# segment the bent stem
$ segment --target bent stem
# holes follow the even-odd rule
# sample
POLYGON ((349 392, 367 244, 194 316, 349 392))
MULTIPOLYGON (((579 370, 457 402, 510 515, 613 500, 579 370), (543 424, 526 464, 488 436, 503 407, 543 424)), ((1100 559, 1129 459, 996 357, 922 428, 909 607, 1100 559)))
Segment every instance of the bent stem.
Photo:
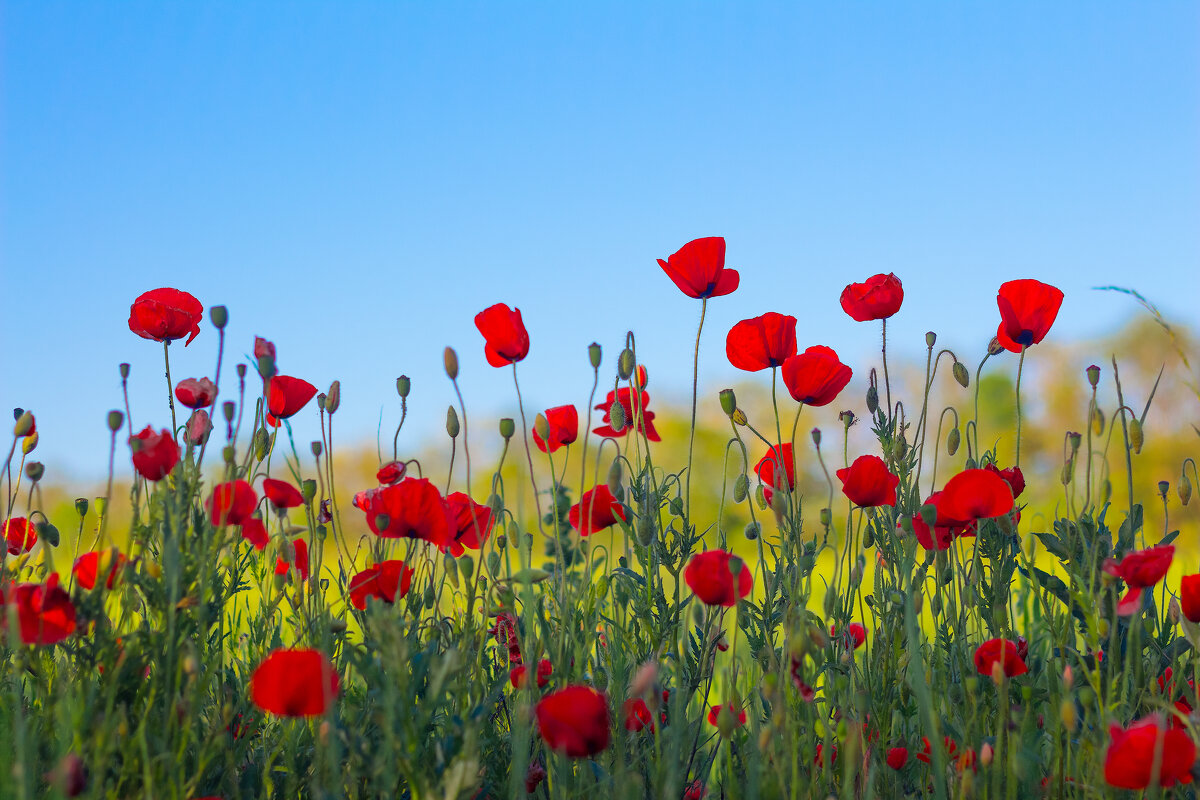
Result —
POLYGON ((701 335, 706 314, 707 298, 702 298, 702 307, 694 351, 691 421, 689 436, 688 458, 685 485, 685 505, 686 513, 690 520, 690 490, 696 420, 698 381, 698 360, 701 335))
POLYGON ((534 491, 535 506, 537 513, 539 531, 542 531, 543 525, 539 491, 537 486, 529 443, 529 430, 527 422, 517 375, 517 362, 512 362, 514 385, 518 400, 518 406, 521 419, 521 425, 529 472, 529 478, 534 491))

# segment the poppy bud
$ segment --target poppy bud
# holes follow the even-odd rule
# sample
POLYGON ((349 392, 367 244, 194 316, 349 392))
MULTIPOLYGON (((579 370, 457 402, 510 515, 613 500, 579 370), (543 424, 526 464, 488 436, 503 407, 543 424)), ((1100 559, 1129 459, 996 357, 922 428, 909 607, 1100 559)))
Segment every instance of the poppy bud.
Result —
POLYGON ((638 518, 636 533, 639 542, 644 546, 648 546, 654 541, 656 532, 657 533, 655 521, 650 515, 643 515, 638 518))
POLYGON ((822 437, 821 432, 819 428, 813 428, 811 432, 811 436, 815 446, 818 448, 820 447, 822 437))
POLYGON ((1074 702, 1069 699, 1064 699, 1060 707, 1060 718, 1064 727, 1069 731, 1074 731, 1077 722, 1076 707, 1074 702))
POLYGON ((618 459, 614 459, 610 466, 606 480, 607 485, 611 493, 615 495, 621 487, 623 476, 622 462, 618 459))
POLYGON ((1098 406, 1094 406, 1092 410, 1091 421, 1093 432, 1097 435, 1102 434, 1105 426, 1105 416, 1103 411, 1098 406))
POLYGON ((226 464, 232 465, 235 463, 236 453, 234 446, 228 445, 223 448, 223 459, 226 464))
POLYGON ((748 477, 744 474, 740 474, 735 480, 733 491, 733 496, 736 503, 740 503, 744 501, 748 493, 748 477))
POLYGON ((878 393, 875 385, 870 385, 866 394, 866 403, 869 413, 874 414, 878 408, 878 393))
POLYGON ((737 407, 736 395, 732 389, 724 389, 719 392, 720 405, 723 411, 729 416, 733 415, 737 407))
POLYGON ((819 519, 823 527, 829 528, 832 523, 832 516, 830 508, 822 508, 819 513, 819 519))
POLYGON ((1164 480, 1165 481, 1159 481, 1157 485, 1161 499, 1162 498, 1165 500, 1167 494, 1169 490, 1169 482, 1164 480))
POLYGON ((1073 459, 1067 459, 1062 468, 1060 475, 1060 481, 1065 486, 1070 484, 1073 478, 1073 459))
POLYGON ((1087 380, 1092 387, 1097 387, 1100 375, 1100 367, 1096 365, 1089 365, 1086 369, 1087 380))
POLYGON ((423 603, 426 609, 432 609, 436 603, 437 597, 432 582, 426 584, 426 588, 423 594, 423 603))
POLYGON ((275 361, 275 357, 270 354, 264 354, 257 357, 257 370, 261 377, 265 380, 269 379, 275 376, 276 372, 275 361))
POLYGON ((824 600, 824 612, 827 617, 832 616, 837 606, 838 598, 836 588, 830 587, 826 592, 824 600))
POLYGON ((987 767, 992 763, 994 754, 993 748, 990 743, 984 742, 979 751, 979 761, 982 766, 987 767))
POLYGON ((748 420, 746 414, 742 409, 737 408, 731 417, 731 419, 736 425, 743 426, 748 425, 748 420))
POLYGON ((993 337, 988 344, 987 351, 990 356, 994 356, 1004 352, 1004 348, 998 337, 993 337))
POLYGON ((723 705, 717 715, 717 728, 723 738, 729 739, 738 726, 738 721, 729 705, 723 705))
POLYGON ((969 373, 965 365, 958 361, 954 361, 952 368, 952 374, 955 380, 964 388, 968 388, 970 382, 969 373))
POLYGON ((1074 432, 1068 432, 1067 438, 1073 453, 1078 451, 1081 443, 1082 437, 1080 433, 1074 432))
POLYGON ((744 534, 747 539, 751 541, 755 541, 759 537, 761 529, 761 525, 755 521, 747 523, 744 529, 744 534))
POLYGON ((193 412, 189 418, 185 431, 185 437, 188 442, 194 445, 200 445, 206 442, 213 428, 212 423, 207 411, 200 409, 193 412))
POLYGON ((35 483, 39 481, 44 476, 44 465, 40 462, 32 461, 25 464, 25 476, 35 483))
POLYGON ((74 503, 77 513, 80 517, 84 517, 87 515, 89 508, 89 501, 85 498, 77 498, 74 503))
POLYGON ((1136 417, 1130 420, 1128 427, 1129 439, 1134 455, 1140 454, 1144 443, 1144 431, 1141 423, 1136 417))
POLYGON ((88 773, 83 761, 79 756, 73 753, 68 753, 58 763, 54 770, 45 775, 46 780, 54 786, 66 797, 71 798, 79 796, 86 790, 88 782, 88 773))
POLYGON ((340 381, 334 380, 331 384, 326 396, 325 407, 329 414, 335 413, 338 409, 340 405, 340 381))
POLYGON ((258 461, 263 461, 266 457, 269 445, 269 438, 265 429, 260 428, 255 433, 253 439, 253 444, 256 456, 258 461))
POLYGON ((450 347, 446 347, 444 351, 444 368, 447 375, 452 381, 457 379, 459 372, 459 366, 456 352, 450 347))
POLYGON ((22 453, 27 455, 35 449, 40 440, 40 433, 36 431, 24 437, 22 444, 22 453))
POLYGON ((625 427, 626 421, 624 409, 621 403, 614 402, 610 408, 610 425, 614 432, 620 433, 625 427))
POLYGON ((1181 476, 1181 479, 1177 487, 1177 491, 1181 504, 1186 507, 1190 501, 1192 493, 1192 485, 1190 479, 1184 471, 1181 476))
POLYGON ((1102 483, 1101 488, 1101 505, 1106 504, 1111 498, 1113 490, 1111 480, 1106 478, 1102 483))
POLYGON ((446 419, 446 430, 448 434, 452 439, 457 437, 460 432, 460 425, 457 413, 452 405, 448 407, 446 419))
POLYGON ((622 380, 628 380, 634 369, 635 363, 633 351, 628 348, 624 348, 620 354, 618 360, 618 377, 622 380))
POLYGON ((316 496, 317 488, 317 482, 313 479, 306 479, 301 482, 301 493, 307 503, 311 503, 316 496))
POLYGON ((550 437, 549 423, 546 417, 543 413, 538 413, 535 418, 534 426, 534 430, 538 437, 544 442, 548 441, 550 437))
POLYGON ((978 465, 975 459, 970 457, 965 460, 964 469, 969 470, 976 469, 978 465))
POLYGON ((863 548, 869 548, 873 546, 875 542, 875 540, 873 528, 868 527, 864 533, 863 542, 863 548))
POLYGON ((469 581, 474 574, 475 567, 473 559, 470 554, 465 553, 457 559, 459 571, 464 579, 469 581))
POLYGON ((17 417, 14 426, 14 436, 19 437, 23 437, 28 435, 33 430, 35 421, 32 413, 27 411, 22 411, 17 417))
POLYGON ((602 351, 601 344, 594 342, 588 346, 588 354, 589 362, 594 369, 598 369, 601 363, 602 351))
POLYGON ((122 412, 118 410, 113 410, 107 413, 107 422, 108 428, 114 433, 120 429, 124 420, 124 416, 122 412))
POLYGON ((908 451, 908 446, 902 430, 893 442, 892 449, 892 455, 895 461, 900 462, 904 460, 908 451))
POLYGON ((946 445, 947 445, 947 451, 949 456, 954 456, 960 446, 961 440, 961 435, 959 429, 956 427, 949 432, 946 445))

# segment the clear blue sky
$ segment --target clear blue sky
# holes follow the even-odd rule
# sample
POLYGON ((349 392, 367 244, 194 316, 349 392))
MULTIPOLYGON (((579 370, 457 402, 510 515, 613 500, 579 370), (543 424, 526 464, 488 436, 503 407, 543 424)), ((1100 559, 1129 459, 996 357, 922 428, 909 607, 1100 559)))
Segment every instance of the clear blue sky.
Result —
MULTIPOLYGON (((145 289, 171 285, 230 308, 231 351, 247 354, 257 333, 277 342, 281 369, 324 387, 335 377, 344 382, 340 429, 347 438, 372 439, 381 406, 394 425, 396 375, 414 378, 412 442, 440 431, 451 390, 440 369, 443 345, 458 347, 469 404, 482 415, 512 408, 509 375, 486 365, 472 315, 497 300, 521 307, 534 343, 522 370, 530 409, 587 399, 586 344, 601 340, 610 365, 624 330, 636 329, 655 397, 685 397, 698 304, 679 294, 655 263, 693 237, 723 234, 743 287, 712 304, 705 340, 705 382, 713 389, 739 375, 724 361, 724 333, 739 319, 772 310, 798 315, 800 345, 832 344, 864 375, 878 331, 842 315, 836 300, 845 283, 890 270, 902 277, 908 297, 893 325, 896 348, 915 354, 930 327, 948 344, 976 355, 996 328, 995 288, 1010 277, 1037 277, 1067 292, 1055 337, 1095 336, 1133 313, 1129 299, 1088 290, 1101 284, 1135 285, 1178 321, 1195 322, 1200 287, 1200 7, 1191 2, 943 3, 102 3, 4 2, 0 150, 0 405, 34 409, 50 476, 102 474, 107 454, 104 412, 120 405, 117 362, 132 361, 136 423, 167 420, 159 348, 127 331, 128 304, 145 289)), ((173 347, 175 378, 211 374, 217 336, 207 325, 190 348, 173 347)), ((312 419, 298 424, 299 441, 314 438, 312 419)))

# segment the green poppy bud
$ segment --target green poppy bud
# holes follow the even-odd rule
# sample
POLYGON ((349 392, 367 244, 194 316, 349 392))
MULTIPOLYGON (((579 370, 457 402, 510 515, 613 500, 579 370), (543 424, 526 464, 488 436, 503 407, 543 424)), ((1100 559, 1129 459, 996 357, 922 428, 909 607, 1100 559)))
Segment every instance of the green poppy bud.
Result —
POLYGON ((1140 454, 1144 443, 1144 433, 1142 424, 1136 417, 1130 420, 1128 427, 1129 441, 1134 454, 1140 454))
MULTIPOLYGON (((487 560, 488 571, 494 575, 499 572, 501 565, 501 559, 498 552, 493 551, 488 553, 487 560)), ((504 546, 498 541, 503 535, 497 539, 497 544, 500 548, 504 546)))
POLYGON ((732 389, 724 389, 719 392, 719 397, 721 408, 727 416, 732 416, 737 408, 736 395, 732 389))
POLYGON ((952 367, 952 374, 955 380, 964 388, 968 388, 970 383, 969 373, 965 365, 960 362, 955 361, 952 367))
POLYGON ((1101 505, 1108 503, 1112 496, 1113 489, 1111 480, 1106 478, 1103 481, 1101 485, 1101 505))
POLYGON ((124 420, 124 414, 118 410, 113 410, 107 413, 107 422, 108 428, 114 433, 121 428, 124 420))
POLYGON ((621 459, 614 459, 609 468, 606 480, 609 490, 615 495, 617 491, 621 488, 623 477, 623 471, 621 459))
POLYGON ((618 360, 618 377, 622 380, 628 380, 632 374, 635 366, 635 358, 632 350, 628 348, 624 348, 620 354, 618 360))
POLYGON ((236 455, 236 451, 234 445, 228 445, 223 448, 222 453, 223 461, 228 465, 232 465, 235 463, 236 455))
POLYGON ((1065 486, 1070 484, 1073 478, 1073 459, 1067 459, 1063 465, 1060 476, 1061 483, 1065 486))
POLYGON ((219 330, 225 328, 228 322, 228 313, 227 308, 223 305, 211 306, 209 310, 210 320, 215 328, 219 330))
POLYGON ((384 531, 390 526, 390 516, 386 514, 382 513, 375 516, 375 525, 377 530, 384 531))
MULTIPOLYGON (((869 548, 873 546, 875 542, 875 537, 873 528, 867 526, 863 539, 863 548, 869 548)), ((860 579, 861 577, 861 570, 860 572, 860 579)))
POLYGON ((452 405, 448 407, 446 419, 446 430, 448 434, 452 439, 457 437, 460 432, 460 425, 458 416, 455 409, 452 405))
POLYGON ((39 537, 50 545, 57 547, 60 542, 60 534, 57 528, 46 520, 44 520, 34 524, 39 537))
POLYGON ((1177 487, 1177 491, 1181 504, 1186 507, 1190 501, 1192 493, 1192 485, 1190 480, 1185 471, 1182 475, 1179 483, 1177 487))
POLYGON ((256 457, 259 462, 265 460, 269 447, 269 437, 265 429, 259 428, 255 433, 253 439, 253 444, 256 457))
POLYGON ((74 503, 77 513, 81 518, 87 515, 89 508, 89 501, 85 498, 77 498, 74 503))
POLYGON ((757 539, 761 532, 761 525, 755 521, 748 522, 744 529, 744 535, 748 540, 753 541, 757 539))
POLYGON ((1092 387, 1096 387, 1098 385, 1101 369, 1098 365, 1090 365, 1086 370, 1087 380, 1092 387))
POLYGON ((411 382, 408 376, 402 375, 396 379, 396 387, 398 394, 401 398, 407 398, 410 392, 411 386, 411 382))
POLYGON ((990 356, 995 356, 1004 352, 1005 350, 998 337, 993 337, 990 341, 988 345, 987 351, 990 356))
POLYGON ((878 392, 875 386, 871 385, 868 389, 866 395, 866 404, 869 412, 872 414, 876 412, 879 406, 878 392))
POLYGON ((435 606, 437 598, 436 596, 436 592, 431 582, 427 584, 423 594, 423 603, 426 609, 431 609, 435 606))
POLYGON ((510 439, 515 434, 515 424, 513 418, 501 418, 499 421, 499 431, 501 436, 506 440, 510 439))
POLYGON ((830 508, 822 508, 819 513, 819 520, 823 527, 829 528, 832 523, 832 516, 830 508))
POLYGON ((594 369, 598 369, 601 363, 602 353, 602 349, 599 343, 593 342, 588 347, 588 354, 589 362, 594 369))
POLYGON ((961 435, 959 429, 956 427, 949 432, 947 440, 947 451, 949 456, 954 456, 958 449, 961 443, 961 435))
POLYGON ((447 376, 453 381, 458 377, 459 371, 459 366, 456 352, 450 347, 446 347, 444 351, 444 366, 447 376))
POLYGON ((34 427, 34 415, 28 411, 23 411, 16 419, 13 432, 15 437, 26 437, 34 427))
POLYGON ((748 420, 747 416, 743 410, 739 408, 734 411, 731 419, 736 425, 745 426, 748 424, 748 420))
POLYGON ((733 491, 733 495, 735 503, 740 503, 744 501, 748 493, 748 477, 744 474, 739 474, 735 480, 733 491))
POLYGON ((40 440, 40 432, 36 431, 25 436, 22 442, 22 453, 27 455, 33 451, 37 446, 40 440))
POLYGON ((656 520, 651 515, 642 515, 638 517, 636 533, 639 542, 644 546, 648 546, 654 541, 657 530, 656 520))
POLYGON ((539 413, 535 416, 534 431, 543 442, 547 442, 550 437, 550 431, 548 421, 546 417, 543 413, 539 413))
POLYGON ((263 354, 257 358, 257 368, 260 376, 266 379, 272 378, 276 373, 275 360, 274 356, 267 354, 263 354))
POLYGON ((618 402, 613 402, 610 408, 610 425, 615 432, 621 432, 626 427, 626 420, 624 408, 622 404, 618 402))
POLYGON ((1104 412, 1098 406, 1094 406, 1092 410, 1091 419, 1092 430, 1095 435, 1102 435, 1106 423, 1104 412))
POLYGON ((465 553, 457 559, 459 571, 465 580, 470 580, 474 574, 475 565, 471 555, 465 553))
POLYGON ((107 507, 107 499, 103 497, 96 497, 94 503, 97 514, 101 517, 105 515, 107 507))
POLYGON ((327 397, 325 403, 325 408, 331 415, 337 411, 340 405, 340 381, 334 380, 331 384, 327 393, 327 397))

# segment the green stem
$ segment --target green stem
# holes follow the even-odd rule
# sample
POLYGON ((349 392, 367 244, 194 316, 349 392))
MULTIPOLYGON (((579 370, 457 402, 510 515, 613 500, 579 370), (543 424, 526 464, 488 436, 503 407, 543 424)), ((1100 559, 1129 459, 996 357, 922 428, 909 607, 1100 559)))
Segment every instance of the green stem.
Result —
POLYGON ((685 486, 685 513, 690 520, 690 490, 696 420, 698 381, 698 360, 701 334, 706 314, 707 298, 703 298, 701 315, 698 327, 694 352, 691 418, 686 479, 685 486))
POLYGON ((1022 424, 1021 396, 1020 392, 1024 358, 1027 349, 1027 345, 1023 345, 1020 355, 1016 385, 1016 415, 1017 419, 1016 446, 1015 466, 1020 467, 1021 438, 1022 424))

